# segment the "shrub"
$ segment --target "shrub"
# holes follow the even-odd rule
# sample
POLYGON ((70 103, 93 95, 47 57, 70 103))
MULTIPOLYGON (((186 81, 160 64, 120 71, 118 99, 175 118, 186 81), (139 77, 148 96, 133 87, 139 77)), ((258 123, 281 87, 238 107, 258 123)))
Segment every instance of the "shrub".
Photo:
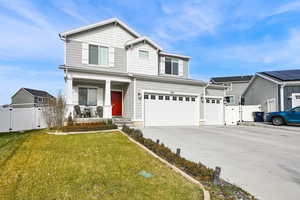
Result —
POLYGON ((179 156, 178 156, 174 153, 167 147, 163 144, 158 144, 152 140, 144 138, 141 130, 136 130, 132 129, 125 125, 124 125, 122 129, 123 131, 131 137, 162 158, 166 160, 170 163, 175 165, 179 168, 186 172, 188 174, 198 179, 198 180, 209 181, 212 179, 214 171, 204 165, 195 163, 179 156))
POLYGON ((98 123, 93 122, 95 123, 76 123, 72 125, 68 125, 63 127, 62 130, 64 132, 71 132, 88 131, 92 131, 105 130, 116 129, 118 128, 117 125, 113 124, 106 124, 102 122, 96 122, 98 123))

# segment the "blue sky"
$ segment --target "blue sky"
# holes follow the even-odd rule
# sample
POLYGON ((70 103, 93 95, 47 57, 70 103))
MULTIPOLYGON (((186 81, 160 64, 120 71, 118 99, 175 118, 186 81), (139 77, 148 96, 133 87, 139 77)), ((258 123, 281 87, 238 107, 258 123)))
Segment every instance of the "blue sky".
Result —
POLYGON ((21 87, 27 87, 46 90, 55 95, 64 88, 63 73, 57 66, 63 63, 63 42, 59 40, 57 33, 113 17, 118 17, 138 32, 151 38, 169 52, 179 53, 193 57, 190 64, 190 74, 192 78, 206 80, 213 76, 241 75, 252 74, 258 71, 300 68, 300 1, 276 0, 263 1, 259 0, 180 0, 116 0, 110 1, 52 0, 48 1, 0 0, 0 104, 10 103, 10 96, 21 87))

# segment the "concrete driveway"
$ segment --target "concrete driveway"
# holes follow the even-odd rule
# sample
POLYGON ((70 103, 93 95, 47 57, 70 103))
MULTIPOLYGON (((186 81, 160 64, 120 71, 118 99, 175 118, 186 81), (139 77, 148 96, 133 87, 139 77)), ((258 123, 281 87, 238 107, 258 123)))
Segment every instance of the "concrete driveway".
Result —
POLYGON ((255 195, 257 198, 267 200, 275 200, 300 199, 300 129, 278 129, 273 126, 269 128, 263 127, 231 126, 226 127, 206 126, 201 127, 157 127, 141 128, 146 138, 158 139, 174 151, 178 148, 181 148, 181 155, 196 162, 200 161, 210 167, 221 166, 223 178, 241 187, 255 195))

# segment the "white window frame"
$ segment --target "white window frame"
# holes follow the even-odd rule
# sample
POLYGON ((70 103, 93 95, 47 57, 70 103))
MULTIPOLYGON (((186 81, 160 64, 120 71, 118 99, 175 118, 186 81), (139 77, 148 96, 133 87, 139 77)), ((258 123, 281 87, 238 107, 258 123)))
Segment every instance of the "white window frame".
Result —
POLYGON ((77 94, 78 98, 78 105, 81 106, 98 106, 98 88, 96 87, 82 86, 78 86, 78 96, 77 94), (79 97, 80 99, 79 94, 79 90, 80 88, 84 88, 87 89, 87 103, 90 101, 88 100, 89 96, 88 93, 89 89, 96 89, 96 105, 84 105, 80 104, 79 97))
POLYGON ((149 60, 150 55, 148 54, 150 54, 148 50, 140 49, 138 51, 138 55, 139 59, 144 60, 149 60), (147 53, 143 55, 148 55, 144 57, 141 56, 141 53, 147 53))
POLYGON ((179 76, 179 63, 179 59, 170 57, 165 57, 165 64, 164 62, 165 66, 165 69, 164 74, 168 76, 179 76), (166 73, 166 60, 169 59, 171 60, 171 74, 166 73), (174 74, 173 63, 177 62, 175 63, 177 63, 177 72, 178 74, 174 74))
POLYGON ((231 105, 236 103, 236 96, 234 95, 226 95, 224 98, 224 99, 226 102, 226 104, 231 105), (228 102, 226 101, 226 97, 233 97, 233 102, 228 102))
POLYGON ((96 43, 88 43, 88 65, 93 66, 109 67, 109 48, 111 48, 107 45, 96 43), (90 53, 89 48, 90 50, 90 45, 98 46, 98 64, 90 64, 90 60, 89 59, 90 53), (106 48, 107 48, 107 63, 106 65, 100 64, 99 65, 100 61, 100 49, 101 47, 106 48))

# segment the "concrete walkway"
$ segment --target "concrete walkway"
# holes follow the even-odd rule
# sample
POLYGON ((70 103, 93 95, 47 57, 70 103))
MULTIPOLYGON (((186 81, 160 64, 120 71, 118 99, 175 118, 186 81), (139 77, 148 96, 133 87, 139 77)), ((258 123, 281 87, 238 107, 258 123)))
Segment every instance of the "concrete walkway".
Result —
POLYGON ((151 138, 155 140, 158 139, 174 151, 180 147, 182 156, 187 158, 196 162, 200 161, 210 167, 222 166, 222 177, 228 180, 232 183, 236 184, 250 192, 260 199, 273 200, 299 199, 300 195, 300 129, 291 129, 287 130, 281 129, 276 129, 276 127, 229 126, 230 127, 203 126, 205 127, 160 127, 142 128, 145 137, 151 138))

